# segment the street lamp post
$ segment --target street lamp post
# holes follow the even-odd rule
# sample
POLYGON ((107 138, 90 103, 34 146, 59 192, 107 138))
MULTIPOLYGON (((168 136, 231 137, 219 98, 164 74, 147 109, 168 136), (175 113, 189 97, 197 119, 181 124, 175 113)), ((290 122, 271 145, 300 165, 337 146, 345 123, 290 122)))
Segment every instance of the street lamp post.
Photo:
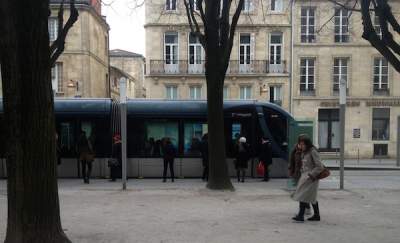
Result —
POLYGON ((346 102, 346 94, 347 84, 346 80, 342 79, 341 78, 339 86, 340 94, 339 102, 340 106, 340 190, 344 189, 344 154, 345 144, 344 146, 345 140, 345 122, 346 102))
POLYGON ((126 97, 126 89, 127 83, 126 78, 122 77, 120 80, 120 114, 121 128, 121 132, 122 162, 122 184, 123 182, 122 189, 126 191, 127 171, 127 154, 126 147, 127 149, 126 142, 127 138, 126 117, 127 110, 126 105, 127 98, 126 97))
POLYGON ((399 168, 400 164, 400 116, 398 116, 397 127, 397 153, 396 164, 399 168))

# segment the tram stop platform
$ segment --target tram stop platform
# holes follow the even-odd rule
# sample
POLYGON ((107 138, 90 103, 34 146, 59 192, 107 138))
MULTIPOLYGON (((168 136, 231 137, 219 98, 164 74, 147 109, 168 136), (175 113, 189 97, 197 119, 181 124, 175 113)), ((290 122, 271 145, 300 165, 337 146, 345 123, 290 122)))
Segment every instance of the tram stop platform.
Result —
MULTIPOLYGON (((232 178, 236 191, 211 191, 205 188, 205 183, 198 179, 177 179, 173 182, 162 183, 160 179, 129 179, 126 192, 121 190, 121 181, 111 182, 104 179, 93 179, 88 185, 77 179, 59 179, 59 188, 61 215, 63 228, 72 242, 83 243, 199 243, 207 242, 218 243, 266 242, 271 243, 334 243, 341 242, 364 243, 398 243, 400 223, 400 171, 350 171, 345 174, 345 190, 337 190, 339 180, 337 171, 333 171, 331 176, 320 182, 319 200, 322 222, 293 223, 291 219, 298 209, 298 204, 290 198, 291 190, 287 190, 287 179, 273 179, 268 182, 263 182, 258 179, 248 179, 243 183, 238 183, 232 178)), ((6 228, 7 207, 6 180, 0 180, 0 241, 4 240, 6 228)))

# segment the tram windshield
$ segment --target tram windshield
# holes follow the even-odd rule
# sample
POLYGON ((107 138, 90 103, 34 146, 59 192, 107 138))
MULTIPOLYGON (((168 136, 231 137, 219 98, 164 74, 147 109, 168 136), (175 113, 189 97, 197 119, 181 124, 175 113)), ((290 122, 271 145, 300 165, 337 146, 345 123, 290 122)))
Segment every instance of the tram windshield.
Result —
POLYGON ((287 119, 285 116, 278 112, 274 110, 266 108, 264 108, 264 114, 268 128, 273 138, 278 145, 282 147, 287 145, 287 119))

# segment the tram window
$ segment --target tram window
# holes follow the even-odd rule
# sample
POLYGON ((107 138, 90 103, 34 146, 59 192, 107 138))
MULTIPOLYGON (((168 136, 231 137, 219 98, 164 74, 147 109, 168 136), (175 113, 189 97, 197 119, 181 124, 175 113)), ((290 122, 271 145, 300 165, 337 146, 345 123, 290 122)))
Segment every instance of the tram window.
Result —
POLYGON ((239 139, 241 132, 242 127, 240 123, 233 123, 232 126, 232 140, 235 141, 239 139))
POLYGON ((145 150, 146 156, 158 157, 162 157, 162 147, 164 139, 169 138, 175 148, 178 148, 178 143, 179 135, 178 124, 177 122, 161 121, 153 121, 151 122, 145 122, 145 130, 146 134, 145 139, 145 150))
POLYGON ((61 122, 60 124, 59 139, 60 146, 62 155, 62 157, 67 157, 74 156, 75 152, 75 141, 74 126, 73 122, 61 122))
MULTIPOLYGON (((99 158, 102 157, 107 157, 111 156, 111 152, 112 142, 110 136, 110 124, 108 120, 98 119, 92 119, 89 121, 82 121, 80 125, 80 130, 85 132, 86 137, 90 141, 92 146, 95 153, 95 157, 99 158)), ((77 140, 74 141, 77 142, 77 140)))
POLYGON ((82 122, 81 126, 81 130, 85 132, 86 136, 87 140, 88 139, 92 136, 93 136, 92 131, 92 124, 89 122, 82 122))
POLYGON ((208 126, 206 123, 202 123, 196 122, 198 123, 185 123, 184 126, 184 154, 187 156, 201 156, 200 147, 203 135, 207 133, 208 131, 208 126))

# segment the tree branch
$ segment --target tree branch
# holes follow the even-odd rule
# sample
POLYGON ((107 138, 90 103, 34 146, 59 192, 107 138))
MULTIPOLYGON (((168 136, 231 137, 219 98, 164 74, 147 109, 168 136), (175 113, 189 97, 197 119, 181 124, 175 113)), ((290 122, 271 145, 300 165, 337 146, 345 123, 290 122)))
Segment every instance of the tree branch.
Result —
MULTIPOLYGON (((78 11, 75 6, 75 0, 70 0, 70 13, 69 20, 68 18, 66 25, 59 29, 59 30, 57 39, 54 41, 50 48, 51 52, 50 55, 50 62, 51 66, 53 66, 58 58, 62 53, 64 51, 65 45, 65 40, 68 32, 73 25, 77 20, 79 15, 78 11)), ((59 11, 58 18, 62 17, 63 13, 64 10, 63 5, 64 0, 63 0, 59 11)))
POLYGON ((366 40, 370 42, 372 46, 376 48, 392 65, 399 73, 400 71, 400 62, 396 55, 385 45, 384 41, 381 40, 376 33, 372 23, 369 8, 371 4, 371 0, 363 0, 361 3, 362 15, 364 30, 362 37, 366 40))
POLYGON ((229 61, 231 49, 232 49, 234 40, 234 35, 235 31, 240 15, 242 8, 243 8, 244 0, 239 0, 239 2, 235 12, 232 18, 231 27, 230 25, 229 41, 227 49, 225 51, 225 57, 224 55, 225 60, 229 61))
POLYGON ((203 48, 206 48, 205 37, 201 32, 200 28, 196 19, 194 15, 194 8, 193 3, 192 1, 184 0, 185 10, 186 8, 186 14, 188 18, 189 25, 191 30, 191 33, 198 37, 201 44, 202 44, 203 48))

